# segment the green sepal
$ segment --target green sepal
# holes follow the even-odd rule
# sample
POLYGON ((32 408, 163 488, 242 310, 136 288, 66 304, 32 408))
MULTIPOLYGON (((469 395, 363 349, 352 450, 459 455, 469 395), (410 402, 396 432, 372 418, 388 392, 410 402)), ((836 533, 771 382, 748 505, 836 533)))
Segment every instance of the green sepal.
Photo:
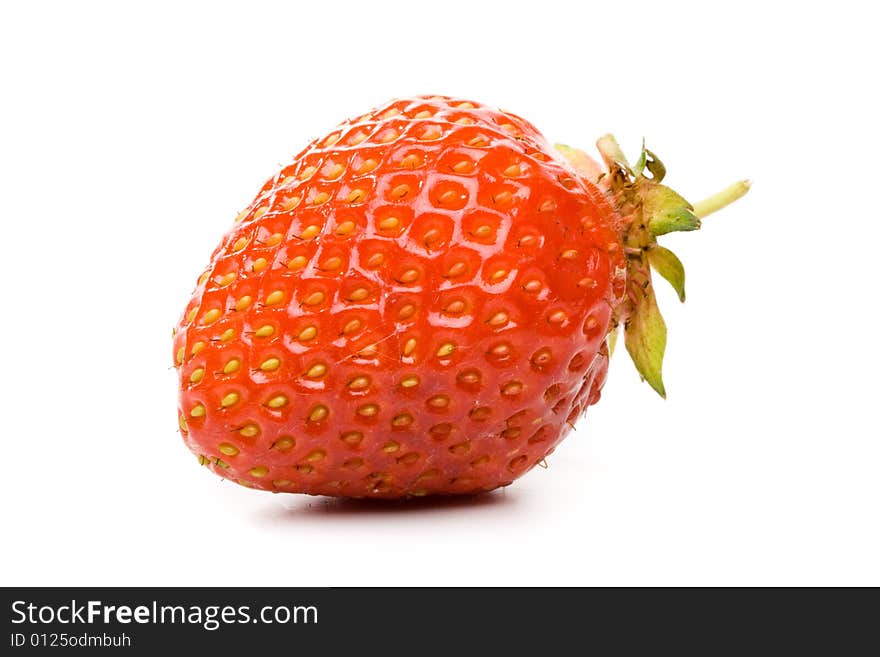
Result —
POLYGON ((641 176, 644 170, 647 163, 647 151, 645 147, 645 141, 643 137, 642 141, 642 145, 639 157, 632 169, 633 172, 636 177, 641 176))
POLYGON ((651 234, 655 237, 672 232, 697 230, 701 224, 699 219, 692 211, 692 206, 681 196, 670 188, 653 182, 643 181, 640 186, 640 191, 643 207, 643 215, 647 222, 651 234))
POLYGON ((659 183, 665 178, 666 172, 666 168, 662 162, 652 151, 645 149, 645 152, 647 156, 646 167, 652 175, 652 180, 659 183))
POLYGON ((653 269, 668 282, 675 290, 681 302, 685 302, 685 273, 683 265, 678 257, 671 250, 655 244, 648 249, 647 254, 649 262, 653 269))
POLYGON ((616 345, 619 332, 619 327, 615 325, 610 331, 608 335, 608 354, 609 358, 613 355, 616 345))
POLYGON ((582 176, 594 182, 598 180, 604 172, 596 161, 583 150, 571 147, 567 145, 558 143, 553 146, 577 172, 582 176))
POLYGON ((666 211, 654 216, 649 223, 649 227, 653 236, 657 237, 672 232, 684 232, 696 230, 700 228, 701 222, 693 213, 686 209, 679 209, 666 211))
POLYGON ((641 377, 662 397, 666 397, 665 389, 662 380, 662 367, 667 335, 666 326, 657 305, 653 289, 649 286, 644 292, 644 298, 636 304, 631 315, 627 320, 624 327, 625 345, 641 377))
POLYGON ((606 134, 599 138, 596 144, 602 158, 611 173, 620 168, 630 176, 633 175, 627 160, 614 136, 610 134, 606 134))
POLYGON ((650 178, 654 183, 660 183, 666 175, 666 168, 656 155, 651 151, 645 147, 645 143, 643 138, 642 146, 639 158, 632 169, 636 177, 644 177, 644 172, 646 168, 651 175, 650 178))

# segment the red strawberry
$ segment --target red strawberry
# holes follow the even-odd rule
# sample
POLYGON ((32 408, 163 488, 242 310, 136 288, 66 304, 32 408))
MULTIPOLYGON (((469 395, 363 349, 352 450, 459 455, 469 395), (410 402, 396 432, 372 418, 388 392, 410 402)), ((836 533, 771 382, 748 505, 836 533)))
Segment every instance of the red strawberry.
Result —
MULTIPOLYGON (((469 493, 506 485, 543 460, 590 404, 597 402, 607 372, 609 332, 623 322, 628 348, 643 376, 662 394, 659 368, 666 336, 650 285, 650 263, 682 291, 683 271, 674 255, 656 246, 655 236, 671 230, 693 230, 699 223, 685 201, 660 183, 662 167, 649 151, 630 169, 611 138, 599 141, 608 172, 578 151, 561 147, 569 162, 559 156, 531 124, 513 115, 474 103, 441 97, 400 100, 347 122, 313 143, 267 183, 217 247, 174 334, 175 361, 180 373, 180 425, 186 444, 212 471, 242 484, 266 490, 358 497, 469 493)), ((744 191, 742 184, 714 202, 718 206, 744 191)))

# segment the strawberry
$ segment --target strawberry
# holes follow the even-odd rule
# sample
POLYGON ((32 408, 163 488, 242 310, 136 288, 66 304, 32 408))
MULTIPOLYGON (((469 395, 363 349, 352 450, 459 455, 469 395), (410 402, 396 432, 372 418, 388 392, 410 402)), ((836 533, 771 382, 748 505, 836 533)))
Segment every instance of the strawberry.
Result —
MULTIPOLYGON (((670 280, 683 297, 683 268, 676 257, 655 243, 657 234, 699 227, 698 211, 661 183, 663 165, 647 150, 631 168, 610 136, 599 141, 605 169, 577 149, 552 148, 530 122, 474 102, 441 97, 421 97, 396 101, 347 122, 309 146, 265 184, 215 250, 176 329, 173 347, 180 380, 179 423, 185 442, 202 463, 221 476, 262 490, 358 497, 393 497, 476 492, 506 485, 545 459, 583 412, 599 398, 606 375, 614 328, 623 325, 626 345, 643 378, 664 395, 660 369, 666 333, 651 288, 651 267, 670 280)), ((741 182, 701 207, 706 213, 745 193, 741 182)))

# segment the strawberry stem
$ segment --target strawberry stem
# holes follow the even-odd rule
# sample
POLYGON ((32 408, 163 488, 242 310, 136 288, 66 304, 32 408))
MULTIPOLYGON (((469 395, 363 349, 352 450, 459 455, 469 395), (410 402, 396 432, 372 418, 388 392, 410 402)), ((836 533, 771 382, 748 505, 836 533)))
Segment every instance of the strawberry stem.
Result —
POLYGON ((635 168, 631 168, 617 141, 609 134, 598 139, 597 146, 610 174, 605 186, 614 199, 621 217, 637 219, 623 222, 622 234, 627 261, 627 298, 615 311, 615 326, 623 325, 625 345, 641 377, 662 397, 667 396, 661 375, 667 336, 666 325, 658 307, 651 279, 651 267, 671 284, 682 301, 685 297, 685 272, 681 261, 670 251, 657 244, 657 237, 672 232, 697 230, 700 226, 700 219, 727 206, 746 194, 751 186, 748 180, 739 181, 693 206, 684 198, 661 182, 665 175, 665 168, 657 157, 643 146, 635 168))
POLYGON ((700 218, 705 217, 727 206, 745 195, 749 190, 751 186, 751 181, 747 180, 743 180, 735 183, 715 194, 693 205, 693 214, 700 218))
POLYGON ((685 198, 661 183, 667 171, 661 161, 643 145, 637 164, 632 168, 615 138, 608 133, 598 140, 597 147, 610 175, 596 175, 596 166, 585 152, 565 146, 556 147, 573 168, 586 178, 596 181, 613 199, 621 219, 621 235, 627 262, 627 284, 625 300, 614 310, 614 329, 609 335, 609 350, 613 351, 616 327, 623 325, 625 345, 640 375, 661 397, 667 396, 661 375, 667 335, 666 325, 658 308, 651 279, 651 267, 672 285, 682 302, 685 298, 685 272, 681 261, 669 250, 657 244, 657 237, 671 232, 692 231, 700 228, 700 219, 727 206, 745 195, 750 187, 750 180, 740 181, 692 206, 685 198))

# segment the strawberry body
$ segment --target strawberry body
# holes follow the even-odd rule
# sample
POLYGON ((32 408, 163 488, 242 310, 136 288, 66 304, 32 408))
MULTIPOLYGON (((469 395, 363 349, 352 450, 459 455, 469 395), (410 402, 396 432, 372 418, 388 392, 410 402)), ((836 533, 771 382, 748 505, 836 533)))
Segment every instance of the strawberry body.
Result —
POLYGON ((482 491, 505 485, 544 460, 587 407, 598 400, 609 362, 606 341, 612 317, 626 290, 626 269, 619 215, 606 192, 571 169, 527 121, 473 102, 433 97, 400 100, 345 123, 313 143, 266 184, 216 249, 174 334, 175 361, 180 374, 180 425, 185 442, 202 463, 221 476, 264 490, 358 497, 382 497, 482 491))

